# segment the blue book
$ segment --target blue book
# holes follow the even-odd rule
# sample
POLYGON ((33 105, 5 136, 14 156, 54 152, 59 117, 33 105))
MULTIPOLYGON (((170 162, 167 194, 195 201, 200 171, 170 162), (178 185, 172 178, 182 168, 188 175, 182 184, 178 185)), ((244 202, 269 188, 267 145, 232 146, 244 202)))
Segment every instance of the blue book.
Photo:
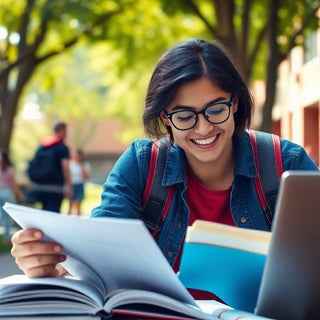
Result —
POLYGON ((256 304, 263 271, 271 237, 271 232, 240 228, 217 223, 197 220, 193 225, 188 228, 180 266, 179 277, 185 287, 194 289, 207 291, 216 295, 225 303, 233 308, 250 312, 254 312, 256 304))

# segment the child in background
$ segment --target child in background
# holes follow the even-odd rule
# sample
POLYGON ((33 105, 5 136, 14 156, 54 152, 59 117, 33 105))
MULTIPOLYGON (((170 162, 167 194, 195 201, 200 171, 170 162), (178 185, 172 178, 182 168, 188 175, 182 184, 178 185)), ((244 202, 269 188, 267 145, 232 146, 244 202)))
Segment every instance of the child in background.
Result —
POLYGON ((72 214, 81 215, 81 204, 84 198, 84 188, 85 182, 89 179, 90 173, 90 166, 89 162, 85 161, 83 151, 80 149, 76 149, 73 154, 72 158, 69 163, 70 172, 71 178, 71 182, 73 190, 73 194, 69 200, 69 205, 68 214, 72 214))

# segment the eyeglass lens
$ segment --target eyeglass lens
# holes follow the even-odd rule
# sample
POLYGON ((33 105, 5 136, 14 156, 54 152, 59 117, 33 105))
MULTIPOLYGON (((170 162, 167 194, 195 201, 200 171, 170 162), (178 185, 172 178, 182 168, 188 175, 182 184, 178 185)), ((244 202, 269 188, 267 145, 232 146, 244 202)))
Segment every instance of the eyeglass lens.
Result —
MULTIPOLYGON (((217 124, 225 122, 228 118, 230 113, 230 107, 226 104, 215 104, 204 109, 199 113, 202 113, 209 122, 213 124, 217 124)), ((188 110, 183 111, 174 112, 171 116, 171 120, 174 125, 177 129, 187 130, 195 126, 197 122, 198 118, 198 113, 194 111, 188 110)))

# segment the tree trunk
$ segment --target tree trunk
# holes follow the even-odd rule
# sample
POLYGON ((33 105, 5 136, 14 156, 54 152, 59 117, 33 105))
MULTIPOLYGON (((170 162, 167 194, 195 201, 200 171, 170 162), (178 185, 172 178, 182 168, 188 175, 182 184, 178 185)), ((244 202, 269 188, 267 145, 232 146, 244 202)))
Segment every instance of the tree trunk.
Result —
POLYGON ((11 88, 9 79, 4 79, 0 82, 0 86, 1 98, 0 96, 1 109, 2 111, 0 115, 0 149, 4 150, 9 151, 10 142, 14 125, 14 119, 17 112, 18 104, 20 98, 23 90, 26 84, 29 80, 34 72, 36 67, 38 63, 36 59, 32 56, 31 56, 18 66, 17 77, 14 85, 11 88))
POLYGON ((279 51, 278 53, 277 38, 277 18, 279 6, 279 0, 270 0, 269 4, 270 4, 268 15, 268 27, 267 41, 268 49, 267 66, 266 73, 267 71, 266 82, 266 96, 263 108, 262 115, 262 122, 260 126, 260 130, 267 132, 271 132, 272 128, 272 110, 275 100, 276 93, 277 75, 278 68, 281 61, 279 51))
POLYGON ((14 97, 9 97, 9 98, 4 104, 1 100, 2 112, 2 113, 0 117, 0 149, 5 151, 9 151, 9 148, 12 131, 14 118, 17 107, 17 99, 11 99, 14 97))

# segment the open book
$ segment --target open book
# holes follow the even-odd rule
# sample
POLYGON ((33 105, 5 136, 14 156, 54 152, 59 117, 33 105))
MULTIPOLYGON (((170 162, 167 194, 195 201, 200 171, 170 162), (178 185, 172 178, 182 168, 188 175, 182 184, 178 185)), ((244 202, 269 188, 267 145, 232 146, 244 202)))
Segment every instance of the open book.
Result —
MULTIPOLYGON (((136 315, 143 317, 169 319, 217 319, 216 312, 227 311, 233 311, 230 307, 215 301, 198 304, 179 280, 142 221, 133 219, 105 218, 90 218, 64 215, 8 203, 3 207, 9 215, 23 228, 39 228, 46 234, 46 240, 51 240, 59 242, 68 258, 63 264, 71 276, 56 278, 42 278, 30 279, 23 275, 8 277, 0 280, 0 316, 61 315, 96 315, 108 317, 113 314, 130 315, 136 315)), ((251 315, 255 319, 259 317, 251 315)))
POLYGON ((186 287, 208 291, 215 294, 227 304, 237 309, 253 312, 255 308, 259 291, 262 276, 271 238, 271 232, 240 228, 212 222, 198 220, 188 228, 179 273, 179 278, 186 287))

